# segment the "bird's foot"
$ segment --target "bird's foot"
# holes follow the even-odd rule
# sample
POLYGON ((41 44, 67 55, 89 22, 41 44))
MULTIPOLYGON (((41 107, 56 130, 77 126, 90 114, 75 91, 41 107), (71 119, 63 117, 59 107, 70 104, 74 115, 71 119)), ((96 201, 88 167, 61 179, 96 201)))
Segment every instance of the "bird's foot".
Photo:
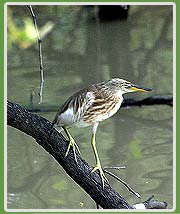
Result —
POLYGON ((100 163, 97 164, 96 165, 91 172, 92 173, 96 171, 97 169, 99 172, 102 184, 103 189, 104 189, 104 185, 105 181, 107 183, 109 183, 107 178, 106 177, 100 164, 100 163))
POLYGON ((80 151, 78 146, 73 138, 70 138, 69 140, 69 144, 65 154, 65 156, 66 158, 68 154, 71 147, 72 147, 73 152, 76 163, 79 163, 77 162, 76 151, 75 152, 76 148, 78 152, 80 155, 80 151))

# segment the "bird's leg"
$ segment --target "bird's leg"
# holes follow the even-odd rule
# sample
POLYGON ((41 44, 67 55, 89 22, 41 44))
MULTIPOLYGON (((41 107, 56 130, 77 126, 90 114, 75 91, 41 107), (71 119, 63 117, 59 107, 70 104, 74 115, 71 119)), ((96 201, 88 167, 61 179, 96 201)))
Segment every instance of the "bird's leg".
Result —
POLYGON ((96 147, 96 143, 95 138, 97 127, 98 127, 98 123, 97 123, 93 125, 93 132, 91 142, 92 146, 96 161, 96 164, 94 168, 91 172, 95 172, 97 170, 99 171, 101 180, 102 182, 103 190, 104 188, 104 182, 106 181, 108 184, 108 181, 105 175, 101 166, 100 161, 96 147))
POLYGON ((76 148, 78 152, 80 155, 80 151, 78 146, 73 138, 69 132, 66 126, 61 127, 63 128, 69 140, 69 144, 65 154, 65 158, 68 154, 70 149, 70 147, 72 147, 74 156, 76 162, 77 164, 77 159, 75 150, 76 148))

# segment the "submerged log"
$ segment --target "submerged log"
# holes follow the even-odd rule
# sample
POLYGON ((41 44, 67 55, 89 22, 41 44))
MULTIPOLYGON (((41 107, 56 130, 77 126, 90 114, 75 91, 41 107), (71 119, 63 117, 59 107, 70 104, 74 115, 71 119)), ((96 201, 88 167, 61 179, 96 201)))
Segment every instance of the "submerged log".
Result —
MULTIPOLYGON (((138 100, 134 99, 124 99, 122 104, 121 107, 121 108, 136 107, 148 106, 159 105, 166 105, 172 107, 173 105, 173 97, 171 96, 155 96, 153 97, 149 97, 142 99, 138 100)), ((31 101, 31 105, 30 106, 26 106, 26 109, 31 112, 57 112, 59 107, 54 105, 50 106, 41 105, 41 107, 38 105, 34 105, 34 103, 35 102, 31 101)), ((30 99, 32 100, 32 96, 30 99)))

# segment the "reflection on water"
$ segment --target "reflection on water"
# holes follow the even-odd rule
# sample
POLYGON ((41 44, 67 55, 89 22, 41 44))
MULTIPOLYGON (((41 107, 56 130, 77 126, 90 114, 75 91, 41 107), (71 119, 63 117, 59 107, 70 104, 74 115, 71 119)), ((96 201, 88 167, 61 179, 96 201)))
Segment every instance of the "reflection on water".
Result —
MULTIPOLYGON (((143 98, 150 95, 167 95, 172 94, 172 6, 131 6, 129 20, 104 23, 99 23, 88 21, 87 16, 83 15, 77 25, 73 23, 74 17, 72 10, 69 16, 64 12, 64 20, 58 18, 57 7, 51 7, 51 13, 46 15, 38 14, 40 24, 42 24, 50 20, 54 22, 55 26, 52 32, 44 39, 43 46, 45 73, 45 81, 43 101, 43 105, 50 106, 62 104, 74 91, 88 84, 106 80, 113 77, 120 77, 145 86, 155 88, 151 94, 135 94, 125 95, 125 97, 143 98), (74 32, 72 38, 68 37, 70 32, 74 32), (53 13, 57 12, 55 20, 53 13)), ((152 106, 149 107, 121 109, 114 117, 100 124, 97 134, 97 145, 102 164, 107 166, 126 166, 126 168, 116 172, 121 178, 125 180, 137 191, 142 195, 141 202, 153 194, 160 200, 168 202, 170 209, 173 203, 172 172, 173 157, 172 152, 172 108, 168 106, 152 106)), ((8 126, 8 208, 81 208, 80 204, 83 203, 82 208, 96 208, 95 204, 83 190, 73 182, 51 157, 28 136, 8 126)), ((39 84, 38 61, 38 52, 35 46, 28 49, 21 49, 14 45, 8 52, 8 99, 27 107, 31 105, 30 100, 31 94, 34 94, 33 101, 37 106, 38 100, 37 92, 39 84)), ((95 162, 90 143, 91 128, 78 129, 74 128, 70 130, 77 141, 81 150, 82 157, 92 166, 95 162)), ((131 203, 140 202, 119 183, 109 177, 110 182, 115 189, 131 203)), ((55 112, 41 114, 51 120, 55 117, 55 112)), ((47 7, 42 7, 46 11, 47 7)), ((28 16, 25 11, 24 16, 28 16)))

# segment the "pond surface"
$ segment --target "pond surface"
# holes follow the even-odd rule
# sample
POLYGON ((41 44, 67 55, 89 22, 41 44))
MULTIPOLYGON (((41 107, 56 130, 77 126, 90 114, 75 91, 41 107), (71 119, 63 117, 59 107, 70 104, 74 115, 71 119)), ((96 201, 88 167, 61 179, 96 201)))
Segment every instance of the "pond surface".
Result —
MULTIPOLYGON (((54 24, 53 29, 43 40, 43 54, 45 82, 43 93, 43 104, 38 104, 39 79, 38 62, 38 50, 35 43, 26 48, 21 44, 21 40, 9 47, 8 52, 8 99, 27 108, 37 107, 42 108, 46 107, 50 111, 39 114, 52 121, 56 113, 53 109, 62 104, 75 91, 89 84, 107 80, 113 77, 118 77, 126 79, 138 84, 153 88, 153 93, 142 93, 126 94, 124 98, 142 99, 146 97, 159 95, 164 96, 173 95, 172 32, 172 6, 130 6, 129 19, 121 21, 107 22, 94 21, 89 19, 88 9, 81 11, 79 6, 74 7, 55 7, 35 6, 35 10, 41 27, 50 20, 54 24)), ((168 208, 172 208, 173 204, 173 121, 172 106, 156 106, 124 108, 111 118, 101 123, 97 132, 97 148, 103 166, 125 166, 126 168, 119 171, 112 171, 123 179, 142 195, 142 200, 138 199, 127 190, 123 185, 112 178, 107 176, 111 184, 131 205, 145 200, 153 194, 157 199, 168 203, 168 208)), ((8 126, 8 208, 15 209, 62 209, 66 208, 83 209, 96 209, 96 205, 93 201, 65 172, 32 138, 15 129, 8 126)), ((80 147, 82 157, 91 165, 95 164, 94 155, 90 144, 91 128, 72 128, 71 132, 80 147)), ((21 26, 21 22, 29 17, 27 9, 21 6, 11 8, 12 16, 16 15, 15 24, 21 26)))

